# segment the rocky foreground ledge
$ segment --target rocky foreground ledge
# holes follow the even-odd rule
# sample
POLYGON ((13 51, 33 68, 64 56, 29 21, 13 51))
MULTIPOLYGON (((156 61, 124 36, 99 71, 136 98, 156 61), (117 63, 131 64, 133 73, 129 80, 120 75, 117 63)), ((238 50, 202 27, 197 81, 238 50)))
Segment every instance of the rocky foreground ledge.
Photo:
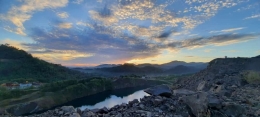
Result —
POLYGON ((109 109, 105 107, 101 109, 94 109, 92 110, 86 109, 83 111, 79 109, 72 106, 65 106, 50 110, 41 114, 27 116, 30 117, 260 117, 259 101, 260 103, 260 89, 258 86, 250 85, 246 85, 240 88, 233 86, 233 92, 230 96, 225 94, 222 94, 210 91, 207 92, 203 91, 197 91, 197 92, 185 89, 172 89, 165 85, 161 85, 151 88, 144 90, 152 96, 146 96, 139 101, 136 99, 127 103, 129 104, 124 103, 120 105, 117 105, 109 109))

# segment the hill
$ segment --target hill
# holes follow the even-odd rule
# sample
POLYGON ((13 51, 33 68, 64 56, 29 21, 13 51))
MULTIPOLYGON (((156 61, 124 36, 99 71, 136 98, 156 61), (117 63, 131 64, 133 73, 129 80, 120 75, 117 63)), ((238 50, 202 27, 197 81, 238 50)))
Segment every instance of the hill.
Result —
POLYGON ((178 66, 182 65, 183 66, 187 66, 194 67, 198 68, 203 69, 207 67, 207 63, 199 62, 192 62, 188 63, 183 61, 173 61, 168 63, 162 64, 161 63, 160 68, 167 69, 168 69, 178 66))
POLYGON ((163 75, 164 74, 183 74, 194 73, 198 72, 206 67, 199 66, 193 65, 195 66, 179 65, 170 65, 174 67, 167 66, 171 68, 165 69, 158 65, 146 64, 137 65, 131 64, 123 64, 125 65, 121 65, 114 67, 109 67, 96 69, 99 71, 111 73, 121 73, 140 74, 144 74, 149 75, 156 74, 160 75, 159 74, 163 75))
POLYGON ((116 67, 112 67, 106 68, 108 67, 102 68, 98 68, 98 70, 107 72, 122 73, 139 73, 144 71, 140 68, 138 67, 137 67, 133 64, 122 64, 124 65, 114 66, 116 67))
POLYGON ((49 82, 53 81, 69 79, 86 78, 86 74, 73 70, 71 70, 67 68, 57 64, 52 64, 34 57, 28 53, 23 50, 7 45, 0 45, 0 80, 3 80, 14 81, 18 79, 34 80, 42 82, 49 82))
POLYGON ((173 67, 165 71, 167 73, 178 74, 182 74, 195 73, 200 71, 201 69, 195 67, 189 66, 179 65, 175 67, 173 67))

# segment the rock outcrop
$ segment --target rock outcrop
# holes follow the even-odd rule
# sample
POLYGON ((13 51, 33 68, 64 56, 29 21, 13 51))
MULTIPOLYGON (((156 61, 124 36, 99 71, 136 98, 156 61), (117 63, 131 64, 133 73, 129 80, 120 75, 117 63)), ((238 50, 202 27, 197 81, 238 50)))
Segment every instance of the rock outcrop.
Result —
POLYGON ((160 85, 158 86, 152 87, 144 90, 144 92, 145 92, 151 95, 157 96, 161 95, 159 96, 163 96, 170 97, 172 95, 172 91, 170 89, 167 85, 160 85))

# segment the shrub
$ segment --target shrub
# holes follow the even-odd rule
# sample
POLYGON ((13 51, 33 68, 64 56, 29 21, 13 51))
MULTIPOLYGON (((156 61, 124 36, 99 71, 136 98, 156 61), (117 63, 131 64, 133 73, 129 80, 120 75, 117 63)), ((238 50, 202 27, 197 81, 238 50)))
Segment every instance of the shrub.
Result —
POLYGON ((248 83, 253 84, 259 84, 260 82, 260 72, 256 71, 249 71, 245 73, 244 78, 248 83))

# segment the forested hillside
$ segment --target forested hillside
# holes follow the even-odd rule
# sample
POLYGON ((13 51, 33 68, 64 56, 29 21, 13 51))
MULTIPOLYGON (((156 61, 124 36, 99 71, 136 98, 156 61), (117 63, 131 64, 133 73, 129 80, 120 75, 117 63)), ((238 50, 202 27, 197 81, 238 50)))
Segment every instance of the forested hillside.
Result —
POLYGON ((7 45, 0 45, 0 80, 4 80, 13 81, 17 80, 21 81, 26 80, 34 80, 42 82, 50 82, 60 80, 71 79, 86 78, 87 76, 83 73, 69 69, 60 65, 49 63, 43 60, 33 57, 28 53, 24 51, 14 47, 7 45))

